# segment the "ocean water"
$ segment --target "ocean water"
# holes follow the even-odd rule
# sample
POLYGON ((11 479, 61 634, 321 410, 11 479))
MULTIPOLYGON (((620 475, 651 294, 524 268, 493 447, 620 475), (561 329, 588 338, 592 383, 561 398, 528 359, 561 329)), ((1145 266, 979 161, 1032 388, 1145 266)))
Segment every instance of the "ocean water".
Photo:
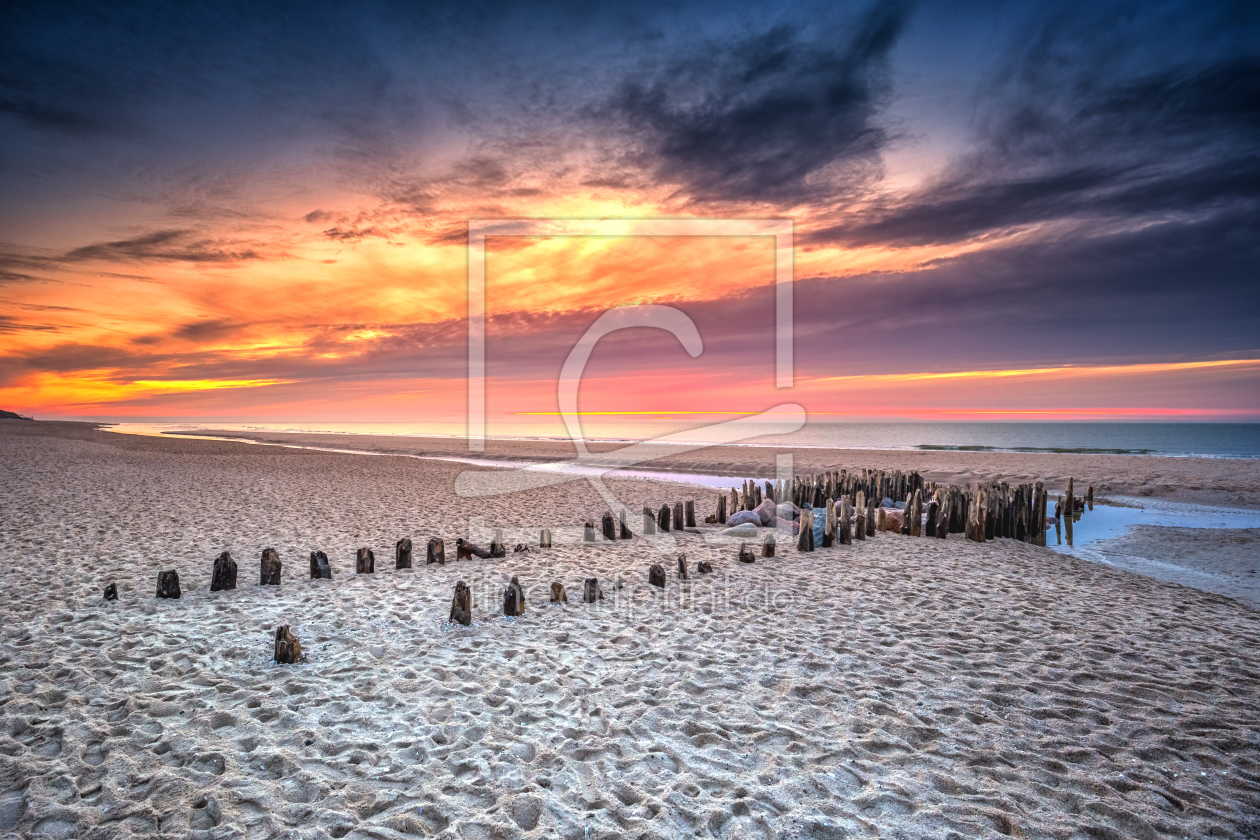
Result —
MULTIPOLYGON (((1260 424, 1222 423, 848 423, 809 421, 802 429, 788 435, 777 434, 767 425, 765 434, 748 438, 738 445, 901 450, 1011 451, 1233 458, 1260 458, 1260 424)), ((454 437, 463 436, 463 426, 449 423, 228 423, 209 421, 176 423, 117 423, 118 431, 174 432, 215 429, 239 432, 258 431, 454 437)), ((713 439, 705 426, 693 420, 601 420, 584 422, 583 435, 591 441, 633 441, 680 433, 684 440, 699 442, 713 439)), ((564 439, 563 430, 552 424, 521 423, 490 423, 489 438, 564 439)))

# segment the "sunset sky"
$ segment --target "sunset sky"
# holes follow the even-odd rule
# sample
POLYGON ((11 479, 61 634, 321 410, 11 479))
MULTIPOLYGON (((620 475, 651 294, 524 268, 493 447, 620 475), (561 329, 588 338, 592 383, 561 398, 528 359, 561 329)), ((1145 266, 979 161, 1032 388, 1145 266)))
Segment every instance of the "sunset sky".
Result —
POLYGON ((1253 3, 638 3, 68 4, 41 1, 0 10, 0 407, 39 417, 354 422, 463 421, 466 397, 469 219, 788 219, 794 224, 795 386, 775 388, 773 240, 765 237, 489 237, 486 248, 488 410, 498 424, 557 411, 555 378, 570 348, 604 310, 633 303, 672 304, 695 321, 705 346, 694 359, 665 331, 631 330, 601 341, 583 382, 581 409, 592 412, 755 412, 793 401, 819 419, 1085 419, 1260 420, 1260 8, 1253 3))

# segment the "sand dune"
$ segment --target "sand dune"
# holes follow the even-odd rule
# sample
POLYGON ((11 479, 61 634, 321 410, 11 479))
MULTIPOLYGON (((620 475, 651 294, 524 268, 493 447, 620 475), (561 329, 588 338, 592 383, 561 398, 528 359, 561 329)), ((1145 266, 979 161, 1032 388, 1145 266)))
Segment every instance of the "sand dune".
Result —
MULTIPOLYGON (((572 527, 604 507, 588 484, 576 481, 522 498, 458 499, 450 490, 463 465, 195 441, 130 438, 49 424, 0 425, 2 637, 0 641, 0 831, 18 837, 808 837, 1248 837, 1260 833, 1260 614, 1233 601, 1007 541, 984 544, 891 536, 802 555, 782 544, 776 559, 739 565, 733 546, 696 535, 678 539, 690 560, 711 559, 715 574, 680 586, 669 552, 665 593, 646 588, 646 566, 663 556, 642 538, 427 567, 393 570, 393 540, 444 536, 450 558, 470 515, 508 528, 572 527), (303 665, 271 664, 271 633, 289 623, 309 654, 303 665), (473 586, 475 621, 469 629, 444 622, 457 579, 473 586), (230 550, 241 568, 238 590, 209 593, 211 560, 230 550), (512 574, 528 586, 526 615, 503 619, 499 594, 512 574), (259 552, 275 546, 285 565, 282 587, 257 586, 259 552), (184 594, 178 602, 153 598, 158 570, 178 569, 184 594), (318 547, 334 561, 333 581, 308 580, 306 553, 318 547), (582 578, 598 575, 608 596, 600 605, 579 604, 582 578), (376 575, 354 575, 354 550, 365 545, 377 552, 376 575), (571 603, 549 607, 545 589, 553 579, 565 582, 571 603), (120 583, 120 601, 104 602, 99 592, 110 579, 120 583)), ((713 509, 710 490, 658 482, 616 481, 609 485, 633 507, 695 497, 701 514, 713 509)))

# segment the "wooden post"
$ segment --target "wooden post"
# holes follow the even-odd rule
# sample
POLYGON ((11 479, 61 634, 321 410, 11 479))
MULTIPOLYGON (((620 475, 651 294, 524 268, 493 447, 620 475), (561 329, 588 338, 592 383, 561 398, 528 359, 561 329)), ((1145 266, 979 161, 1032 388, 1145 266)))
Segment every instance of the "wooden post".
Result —
POLYGON ((876 527, 875 529, 877 533, 887 533, 887 517, 884 507, 876 508, 876 527))
POLYGON ((276 664, 295 664, 304 660, 304 654, 299 640, 292 634, 288 625, 277 626, 275 637, 273 657, 276 664))
POLYGON ((682 502, 676 502, 673 508, 672 525, 672 529, 676 531, 681 531, 685 530, 684 508, 682 502))
POLYGON ((525 608, 525 601, 524 594, 517 577, 513 576, 504 591, 503 600, 503 614, 507 617, 518 617, 524 614, 525 608))
POLYGON ((661 588, 666 587, 666 575, 663 567, 659 564, 653 564, 649 567, 648 578, 649 585, 661 588))
POLYGON ((448 622, 469 626, 472 618, 471 611, 472 606, 470 589, 466 583, 462 580, 456 583, 448 622))
POLYGON ((547 528, 541 528, 540 533, 539 548, 548 549, 552 548, 552 536, 550 530, 547 528))
POLYGON ((506 549, 503 531, 501 528, 497 528, 490 547, 489 557, 494 558, 503 558, 506 554, 506 549))
POLYGON ((395 554, 396 564, 396 569, 412 569, 412 556, 413 546, 412 541, 408 538, 404 538, 396 541, 396 550, 395 554))
POLYGON ((224 551, 214 561, 210 591, 217 591, 235 589, 237 578, 237 565, 228 551, 224 551))
POLYGON ((773 534, 768 534, 765 538, 761 551, 761 556, 764 558, 772 558, 775 556, 776 542, 775 538, 773 534))
POLYGON ((615 522, 611 512, 606 512, 603 516, 601 522, 601 528, 604 539, 610 541, 617 541, 617 536, 615 522))
POLYGON ((490 552, 462 538, 457 538, 456 543, 456 555, 458 560, 471 560, 474 556, 482 559, 486 559, 490 557, 490 552))
POLYGON ((681 553, 677 556, 678 574, 678 580, 683 581, 688 580, 688 569, 686 557, 685 553, 681 553))
POLYGON ((911 524, 910 535, 913 537, 920 537, 922 533, 922 518, 923 514, 922 505, 922 493, 921 488, 916 487, 910 507, 913 509, 911 515, 911 524))
POLYGON ((684 502, 684 515, 685 527, 690 528, 697 528, 695 514, 694 500, 689 500, 684 502))
POLYGON ((829 498, 825 503, 825 517, 822 544, 823 548, 831 547, 836 541, 837 521, 835 509, 835 501, 829 498))
POLYGON ((662 505, 657 516, 657 527, 659 532, 666 535, 670 529, 671 512, 669 505, 662 505))
POLYGON ((104 589, 103 596, 105 601, 116 601, 118 597, 117 583, 111 582, 104 589))
POLYGON ((279 586, 281 582, 282 565, 276 550, 270 547, 263 550, 260 562, 260 585, 274 585, 279 586))
POLYGON ((1066 498, 1066 506, 1064 512, 1065 516, 1070 517, 1074 514, 1074 499, 1073 478, 1069 476, 1066 498))
POLYGON ((712 565, 708 560, 700 560, 697 566, 697 573, 704 574, 712 573, 713 570, 712 565))
POLYGON ((645 535, 656 535, 656 524, 654 516, 650 508, 645 506, 643 509, 643 529, 642 533, 645 535))
POLYGON ((156 597, 164 599, 180 599, 181 593, 177 571, 173 570, 159 572, 156 593, 156 597))
POLYGON ((362 574, 366 573, 370 574, 374 573, 374 555, 370 548, 362 547, 357 550, 356 557, 356 574, 362 574))
POLYGON ((567 594, 565 588, 562 583, 558 581, 554 581, 551 585, 550 590, 550 603, 567 603, 567 594))
POLYGON ((1093 511, 1094 499, 1094 489, 1092 485, 1089 485, 1086 494, 1086 504, 1089 511, 1093 511))
POLYGON ((604 597, 596 577, 585 578, 583 591, 585 603, 595 603, 604 597))
POLYGON ((583 541, 586 542, 595 542, 596 539, 594 525, 592 521, 588 518, 584 526, 583 541))
POLYGON ((813 534, 813 513, 812 509, 806 509, 801 511, 800 524, 797 546, 798 551, 807 552, 811 552, 815 550, 813 534))
POLYGON ((939 505, 937 500, 934 497, 928 504, 927 513, 927 517, 925 525, 926 536, 935 536, 939 505))
POLYGON ((627 521, 627 512, 625 508, 622 508, 619 514, 619 538, 624 540, 631 539, 633 535, 628 526, 627 521))
POLYGON ((332 574, 331 569, 327 555, 321 551, 314 551, 310 553, 310 579, 332 579, 332 574))
POLYGON ((721 524, 724 525, 727 519, 726 506, 726 498, 725 494, 719 494, 717 501, 717 509, 716 514, 717 524, 721 524))
MULTIPOLYGON (((426 564, 434 564, 445 565, 444 541, 440 538, 434 537, 429 540, 427 544, 426 555, 426 564)), ((549 535, 544 528, 544 538, 549 546, 549 535)))
POLYGON ((755 563, 755 557, 751 549, 748 548, 746 543, 741 543, 738 555, 738 561, 742 563, 755 563))

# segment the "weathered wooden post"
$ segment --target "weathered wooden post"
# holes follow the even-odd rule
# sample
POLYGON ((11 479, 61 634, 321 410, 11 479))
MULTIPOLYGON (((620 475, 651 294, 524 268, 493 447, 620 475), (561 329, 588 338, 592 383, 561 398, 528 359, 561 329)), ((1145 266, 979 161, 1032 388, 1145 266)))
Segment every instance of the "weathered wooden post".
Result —
POLYGON ((295 664, 301 662, 305 658, 300 642, 296 636, 291 633, 289 625, 282 625, 277 627, 275 637, 273 657, 276 664, 295 664))
POLYGON ((935 536, 937 524, 939 505, 936 498, 932 498, 929 502, 927 508, 927 517, 925 525, 925 536, 931 537, 935 536))
POLYGON ((156 593, 157 598, 168 599, 180 599, 181 593, 177 571, 173 570, 159 572, 156 593))
POLYGON ((652 564, 649 569, 648 576, 649 585, 661 588, 666 587, 666 575, 663 567, 659 564, 652 564))
POLYGON ((540 530, 539 547, 541 548, 548 549, 552 548, 552 536, 550 531, 547 527, 540 530))
POLYGON ((503 558, 506 554, 506 546, 502 528, 497 528, 491 543, 489 553, 489 558, 503 558))
POLYGON ((685 527, 690 528, 697 528, 695 515, 694 500, 689 500, 684 503, 684 515, 685 527))
POLYGON ((747 543, 741 543, 738 555, 739 562, 746 563, 755 563, 755 557, 753 551, 747 547, 747 543))
POLYGON ((1087 486, 1086 499, 1086 503, 1089 511, 1093 512, 1094 498, 1094 489, 1092 485, 1087 486))
POLYGON ((877 533, 887 533, 887 520, 885 508, 881 507, 876 509, 876 527, 875 529, 877 533))
POLYGON ((236 589, 237 575, 237 565, 228 551, 224 551, 214 560, 210 590, 211 592, 236 589))
POLYGON ((610 511, 606 513, 602 516, 601 523, 601 529, 604 539, 610 541, 616 541, 617 537, 615 521, 610 511))
POLYGON ((838 517, 838 542, 842 545, 851 545, 853 540, 853 534, 851 518, 851 510, 847 498, 842 496, 841 500, 836 504, 839 506, 838 517))
POLYGON ((525 601, 524 594, 517 577, 513 576, 504 591, 503 600, 503 615, 511 617, 518 617, 524 613, 525 607, 525 601))
POLYGON ((558 581, 554 581, 550 587, 550 603, 567 603, 567 594, 565 588, 562 583, 558 581))
POLYGON ((677 558, 678 572, 678 580, 683 581, 688 580, 688 569, 686 557, 685 553, 680 553, 677 558))
POLYGON ((282 565, 276 550, 270 547, 263 550, 260 562, 260 585, 272 585, 279 586, 281 582, 282 565))
POLYGON ((356 557, 356 574, 370 574, 374 573, 374 555, 370 548, 362 547, 357 550, 356 557))
POLYGON ((923 517, 922 496, 922 492, 921 488, 916 488, 913 497, 913 513, 911 517, 911 536, 916 537, 920 537, 922 533, 923 517))
POLYGON ((825 517, 822 544, 822 548, 831 547, 836 541, 838 525, 835 507, 836 502, 829 497, 824 503, 825 517))
POLYGON ((429 540, 427 544, 426 555, 426 564, 434 564, 445 565, 444 541, 440 538, 434 537, 429 540))
POLYGON ((815 550, 813 528, 813 513, 812 509, 803 509, 800 515, 800 530, 798 536, 797 550, 804 552, 811 552, 815 550))
POLYGON ((724 525, 727 521, 726 502, 726 496, 723 494, 719 494, 717 501, 716 520, 718 524, 724 525))
POLYGON ((449 619, 450 623, 457 623, 467 627, 471 624, 471 610, 472 606, 470 589, 466 583, 462 580, 456 583, 449 619))
POLYGON ((588 518, 584 526, 583 539, 584 542, 595 542, 596 539, 594 525, 592 520, 588 518))
POLYGON ((655 517, 650 508, 645 506, 643 509, 643 528, 642 532, 645 536, 656 534, 656 524, 655 517))
POLYGON ((676 502, 673 507, 672 516, 672 529, 676 531, 681 531, 685 530, 684 508, 682 502, 676 502))
POLYGON ((631 539, 633 535, 628 526, 627 521, 627 510, 623 507, 620 512, 619 517, 619 538, 624 540, 631 539))
POLYGON ((865 541, 867 532, 867 524, 865 510, 860 507, 856 507, 854 514, 854 539, 860 541, 865 541))
POLYGON ((118 592, 116 582, 110 582, 104 589, 103 596, 105 601, 116 601, 118 597, 118 592))
POLYGON ((412 569, 412 557, 413 545, 410 538, 402 538, 396 542, 395 556, 396 564, 396 569, 412 569))
POLYGON ((776 541, 773 534, 768 534, 763 542, 761 550, 761 556, 764 558, 771 558, 775 557, 776 541))
POLYGON ((310 553, 310 579, 332 579, 332 572, 327 555, 321 551, 314 551, 310 553))
POLYGON ((657 526, 659 533, 666 534, 670 531, 671 517, 671 512, 670 508, 667 504, 661 506, 657 516, 657 526))
POLYGON ((591 577, 584 580, 583 594, 584 596, 584 603, 595 603, 604 598, 603 594, 597 578, 591 577))
POLYGON ((711 563, 707 560, 701 560, 697 565, 697 573, 704 574, 712 573, 713 569, 711 563))

